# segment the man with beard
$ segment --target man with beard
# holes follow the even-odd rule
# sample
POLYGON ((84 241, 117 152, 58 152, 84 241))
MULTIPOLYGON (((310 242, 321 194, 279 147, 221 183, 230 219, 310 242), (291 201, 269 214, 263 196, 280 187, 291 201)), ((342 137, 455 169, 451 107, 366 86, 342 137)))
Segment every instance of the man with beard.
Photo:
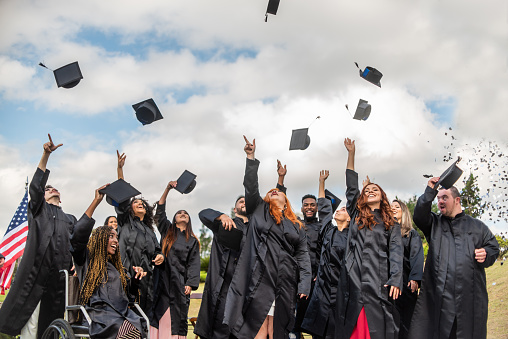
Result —
POLYGON ((50 154, 63 145, 54 145, 49 134, 49 141, 43 145, 43 154, 29 188, 30 200, 28 206, 28 226, 29 230, 23 257, 17 271, 16 278, 11 289, 0 310, 0 332, 14 336, 21 333, 21 338, 41 338, 45 330, 53 320, 64 316, 64 277, 58 270, 71 269, 72 263, 70 237, 74 226, 93 227, 92 213, 101 201, 95 199, 82 217, 78 220, 72 215, 64 213, 60 205, 60 194, 58 190, 50 185, 46 185, 50 172, 46 167, 50 154))
POLYGON ((460 194, 454 186, 436 191, 433 187, 440 181, 438 176, 429 180, 424 194, 418 199, 414 212, 414 222, 423 232, 429 244, 429 249, 425 266, 421 290, 416 306, 409 333, 409 338, 423 339, 432 338, 440 339, 451 338, 486 338, 487 332, 488 294, 487 296, 485 269, 494 263, 499 253, 499 244, 487 226, 481 221, 465 214, 460 203, 460 194), (437 194, 439 214, 431 213, 431 205, 437 194))
MULTIPOLYGON (((203 224, 213 232, 214 236, 212 244, 208 271, 197 321, 194 333, 202 338, 209 339, 225 339, 230 338, 230 330, 223 322, 227 292, 231 283, 237 262, 240 256, 247 232, 249 217, 246 212, 245 198, 242 194, 237 199, 233 210, 235 215, 233 219, 221 212, 211 209, 204 209, 199 213, 199 217, 203 224)), ((277 166, 278 180, 277 189, 285 193, 286 189, 283 185, 285 176, 287 172, 286 166, 282 166, 278 159, 277 166)))

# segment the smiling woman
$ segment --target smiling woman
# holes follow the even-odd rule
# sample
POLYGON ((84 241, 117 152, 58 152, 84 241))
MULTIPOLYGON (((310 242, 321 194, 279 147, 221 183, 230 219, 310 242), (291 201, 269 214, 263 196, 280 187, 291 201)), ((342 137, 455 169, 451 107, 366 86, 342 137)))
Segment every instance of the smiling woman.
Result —
POLYGON ((355 142, 346 137, 344 144, 348 152, 346 175, 346 187, 347 206, 352 220, 350 227, 348 242, 348 250, 344 263, 347 273, 340 275, 340 294, 337 298, 337 305, 336 338, 360 338, 369 333, 371 338, 393 338, 398 336, 398 326, 397 313, 393 301, 399 297, 402 286, 402 247, 400 225, 394 221, 390 203, 381 187, 367 180, 361 193, 358 187, 358 175, 354 170, 355 142))

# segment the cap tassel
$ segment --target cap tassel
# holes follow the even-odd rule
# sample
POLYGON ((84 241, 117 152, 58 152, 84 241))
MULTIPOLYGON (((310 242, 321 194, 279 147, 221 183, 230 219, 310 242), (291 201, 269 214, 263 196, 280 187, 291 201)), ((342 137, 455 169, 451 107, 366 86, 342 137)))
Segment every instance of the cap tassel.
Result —
POLYGON ((358 69, 360 69, 358 64, 359 63, 355 62, 354 63, 358 69))
POLYGON ((348 104, 345 104, 345 107, 352 118, 354 117, 352 116, 350 110, 349 112, 348 104))
POLYGON ((43 68, 50 69, 46 66, 41 62, 40 61, 39 66, 45 67, 43 68))
POLYGON ((311 126, 316 120, 322 118, 319 116, 317 116, 308 127, 309 129, 311 126))
POLYGON ((267 22, 268 16, 267 12, 265 15, 265 20, 263 21, 267 22))

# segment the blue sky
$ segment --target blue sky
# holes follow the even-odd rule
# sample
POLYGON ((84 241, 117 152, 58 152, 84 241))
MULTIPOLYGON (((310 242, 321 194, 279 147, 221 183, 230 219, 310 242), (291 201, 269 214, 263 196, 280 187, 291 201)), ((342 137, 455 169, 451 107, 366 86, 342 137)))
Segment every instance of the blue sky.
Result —
MULTIPOLYGON (((288 193, 298 213, 300 196, 317 192, 316 179, 320 169, 331 169, 329 184, 340 196, 344 189, 345 152, 342 144, 344 137, 356 138, 358 172, 376 179, 391 196, 405 199, 422 193, 427 181, 421 174, 442 172, 450 163, 442 161, 443 156, 464 156, 464 170, 477 169, 483 195, 497 196, 492 202, 503 204, 504 189, 494 188, 490 172, 479 164, 478 150, 490 140, 506 152, 508 140, 504 126, 507 119, 500 107, 507 107, 506 64, 506 3, 499 0, 483 3, 455 1, 403 3, 391 0, 382 3, 368 0, 353 3, 294 0, 281 2, 278 14, 264 23, 265 2, 234 3, 228 0, 187 2, 124 3, 119 1, 76 3, 57 0, 45 2, 22 0, 0 3, 0 117, 0 190, 12 193, 12 199, 0 207, 0 234, 5 229, 22 196, 22 182, 33 174, 48 133, 65 145, 50 158, 51 180, 62 188, 64 210, 79 216, 88 205, 97 186, 115 180, 116 149, 127 153, 126 178, 154 203, 169 180, 175 180, 185 168, 198 175, 198 186, 190 195, 169 194, 170 210, 186 208, 196 220, 199 210, 210 207, 229 212, 235 197, 242 192, 243 158, 243 134, 257 139, 261 189, 266 191, 275 181, 274 165, 277 158, 288 165, 288 193), (37 65, 41 61, 53 69, 78 60, 85 79, 73 89, 56 88, 52 72, 37 65), (146 127, 137 122, 131 105, 153 97, 165 118, 146 127), (318 114, 322 117, 310 127, 311 144, 306 151, 287 151, 292 129, 307 127, 318 114), (368 100, 373 109, 368 121, 353 121, 343 107, 347 103, 352 111, 360 98, 368 100), (363 67, 377 67, 383 74, 381 89, 359 78, 355 60, 363 67)), ((103 203, 96 212, 97 224, 113 211, 103 203)), ((495 223, 484 219, 495 231, 508 230, 505 221, 495 223)), ((506 157, 496 157, 497 171, 505 169, 506 157)), ((483 149, 483 158, 491 153, 483 149)))

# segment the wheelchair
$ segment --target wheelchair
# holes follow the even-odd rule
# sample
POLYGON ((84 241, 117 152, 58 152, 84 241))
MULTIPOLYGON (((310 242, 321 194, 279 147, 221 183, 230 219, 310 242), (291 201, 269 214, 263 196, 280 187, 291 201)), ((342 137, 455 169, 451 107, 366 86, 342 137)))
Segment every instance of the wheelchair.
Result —
MULTIPOLYGON (((75 279, 77 282, 77 277, 70 277, 68 270, 60 270, 59 272, 65 274, 65 311, 63 319, 57 319, 53 321, 43 334, 42 339, 65 339, 86 338, 90 338, 89 331, 89 327, 92 321, 84 306, 80 305, 69 305, 69 296, 73 295, 77 296, 79 293, 79 284, 73 284, 73 287, 77 286, 78 288, 70 288, 70 279, 75 279), (84 319, 83 324, 75 322, 77 317, 70 313, 75 312, 82 315, 83 319, 84 319)), ((146 320, 147 330, 144 334, 143 338, 150 339, 149 334, 149 319, 137 303, 130 303, 129 306, 134 307, 137 313, 146 320)))

